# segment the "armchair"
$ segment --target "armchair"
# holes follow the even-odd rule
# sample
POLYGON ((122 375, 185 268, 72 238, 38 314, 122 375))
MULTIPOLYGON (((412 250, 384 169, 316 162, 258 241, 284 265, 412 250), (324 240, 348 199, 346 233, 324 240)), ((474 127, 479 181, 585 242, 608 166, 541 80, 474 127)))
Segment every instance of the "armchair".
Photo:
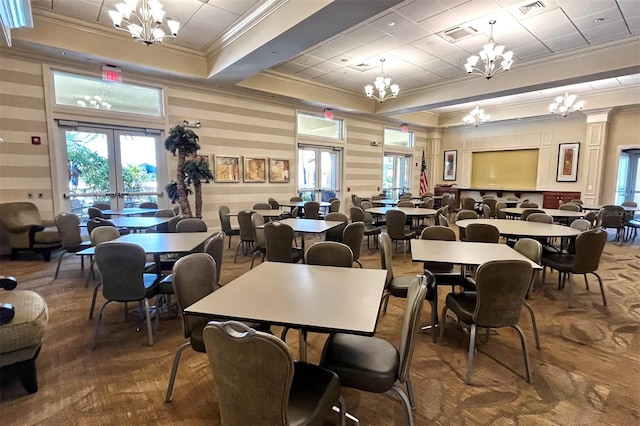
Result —
POLYGON ((48 221, 42 220, 36 205, 30 202, 11 202, 9 203, 0 204, 0 220, 6 233, 11 251, 11 259, 16 260, 19 251, 34 251, 42 254, 45 261, 50 261, 51 257, 51 250, 61 247, 61 237, 53 220, 48 221))

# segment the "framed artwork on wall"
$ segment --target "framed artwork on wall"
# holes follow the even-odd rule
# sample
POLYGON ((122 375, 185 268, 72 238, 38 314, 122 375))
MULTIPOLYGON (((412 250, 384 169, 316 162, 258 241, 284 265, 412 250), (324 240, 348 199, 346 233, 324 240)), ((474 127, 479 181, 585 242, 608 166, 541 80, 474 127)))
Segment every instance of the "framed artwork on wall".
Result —
POLYGON ((266 158, 243 157, 243 178, 244 182, 266 182, 266 158))
POLYGON ((450 150, 444 152, 444 156, 443 181, 456 181, 457 163, 457 150, 450 150))
POLYGON ((561 143, 559 147, 556 182, 577 182, 578 164, 580 144, 578 141, 573 143, 561 143))
POLYGON ((240 171, 239 162, 239 156, 233 156, 215 155, 215 167, 214 174, 215 182, 219 183, 232 182, 239 182, 240 171))
POLYGON ((269 182, 276 183, 288 183, 290 178, 290 169, 289 160, 281 159, 277 159, 269 158, 269 182))

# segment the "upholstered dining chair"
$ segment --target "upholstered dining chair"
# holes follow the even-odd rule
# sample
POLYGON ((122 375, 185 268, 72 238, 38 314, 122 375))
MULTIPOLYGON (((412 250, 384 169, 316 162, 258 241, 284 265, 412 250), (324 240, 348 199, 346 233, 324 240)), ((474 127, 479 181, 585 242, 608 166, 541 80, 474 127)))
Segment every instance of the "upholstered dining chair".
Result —
POLYGON ((423 204, 419 205, 420 208, 433 209, 435 201, 434 199, 429 197, 430 198, 426 198, 423 200, 424 202, 423 204))
MULTIPOLYGON (((465 210, 461 210, 457 213, 456 220, 456 221, 460 220, 471 219, 478 219, 479 217, 478 213, 474 210, 470 210, 464 209, 465 210)), ((464 228, 459 228, 459 232, 460 240, 462 241, 466 241, 466 233, 464 228)))
POLYGON ((144 274, 146 258, 144 249, 136 244, 121 242, 113 242, 106 244, 98 244, 95 248, 95 258, 101 277, 103 295, 106 300, 100 309, 95 322, 93 336, 90 349, 96 349, 98 342, 99 327, 105 307, 112 302, 143 302, 149 345, 153 345, 153 336, 149 300, 156 296, 158 287, 158 278, 156 274, 144 274))
MULTIPOLYGON (((62 212, 55 217, 55 221, 61 240, 62 247, 65 251, 59 255, 56 269, 54 279, 57 279, 63 258, 67 254, 74 254, 91 246, 90 241, 83 241, 80 230, 80 221, 77 215, 67 212, 62 212)), ((81 256, 81 267, 84 268, 84 256, 81 256)))
POLYGON ((377 248, 378 240, 378 236, 382 231, 382 229, 374 224, 373 216, 368 212, 364 212, 361 207, 350 206, 350 216, 352 222, 363 222, 365 226, 364 229, 364 234, 367 238, 367 248, 371 247, 370 246, 370 239, 373 235, 374 241, 374 247, 377 248))
POLYGON ((305 257, 306 263, 310 265, 335 266, 338 267, 352 267, 354 260, 353 253, 350 247, 343 243, 331 241, 322 241, 315 243, 308 248, 305 257))
MULTIPOLYGON (((120 235, 117 228, 109 226, 100 226, 93 230, 90 235, 90 241, 92 246, 96 246, 101 243, 114 240, 120 237, 120 235)), ((89 315, 89 320, 93 320, 93 314, 95 307, 98 291, 101 286, 101 281, 98 282, 93 292, 89 315)), ((90 265, 90 272, 85 283, 85 287, 88 287, 91 278, 93 273, 95 261, 95 256, 93 256, 90 265)))
POLYGON ((180 233, 187 232, 207 232, 208 227, 205 221, 201 219, 197 218, 184 218, 177 223, 176 228, 176 232, 180 233))
POLYGON ((251 215, 251 221, 254 231, 254 235, 255 239, 251 261, 250 269, 253 269, 254 261, 257 256, 261 256, 261 261, 264 261, 267 249, 264 231, 264 229, 260 227, 265 224, 265 220, 263 216, 256 212, 251 215))
POLYGON ((606 205, 601 209, 600 222, 600 226, 604 229, 611 228, 616 230, 615 242, 623 242, 625 222, 625 211, 623 207, 615 205, 606 205))
MULTIPOLYGON (((515 244, 513 248, 518 252, 532 261, 541 266, 542 253, 543 251, 542 246, 539 241, 531 238, 520 238, 515 244)), ((540 344, 534 310, 526 300, 522 304, 528 311, 530 315, 532 323, 532 328, 537 349, 540 349, 540 344)), ((539 279, 539 270, 532 270, 532 274, 530 284, 525 299, 528 299, 533 288, 536 286, 539 279)))
POLYGON ((415 345, 415 338, 418 324, 431 277, 424 276, 414 276, 408 289, 399 349, 383 338, 340 333, 330 335, 324 346, 320 362, 320 366, 336 373, 339 377, 342 386, 375 393, 383 393, 392 390, 399 396, 405 408, 409 426, 414 424, 412 411, 416 405, 411 384, 410 367, 415 345), (406 385, 407 393, 403 391, 400 385, 406 385))
POLYGON ((447 313, 450 309, 456 316, 459 322, 470 326, 470 334, 465 384, 471 384, 471 378, 477 328, 490 328, 512 327, 518 332, 521 342, 527 382, 531 383, 531 376, 526 341, 523 331, 518 325, 521 314, 521 310, 531 281, 532 268, 530 264, 523 260, 503 260, 487 262, 479 266, 476 272, 477 292, 448 293, 442 313, 440 333, 440 342, 443 341, 446 325, 447 313))
POLYGON ((475 208, 476 202, 474 198, 468 197, 463 197, 461 200, 463 210, 475 210, 475 208))
POLYGON ((349 219, 345 214, 338 212, 330 212, 325 216, 324 221, 337 221, 342 222, 342 224, 333 228, 329 229, 325 232, 325 241, 332 241, 343 242, 343 232, 348 223, 349 219))
POLYGON ((466 235, 467 241, 474 242, 497 243, 499 242, 500 234, 498 228, 493 225, 484 223, 470 223, 466 228, 466 235))
MULTIPOLYGON (((433 273, 439 285, 445 284, 449 284, 453 287, 461 284, 466 287, 466 278, 463 283, 463 271, 460 265, 454 265, 449 263, 429 262, 423 262, 423 268, 433 273)), ((425 228, 421 233, 420 239, 425 240, 456 241, 456 236, 455 232, 452 228, 438 225, 425 228)), ((435 311, 433 315, 438 315, 435 311)), ((395 295, 393 290, 391 293, 395 295)))
MULTIPOLYGON (((155 202, 143 202, 139 204, 139 208, 150 209, 158 209, 158 204, 155 202)), ((141 216, 153 217, 154 215, 154 213, 143 213, 145 214, 141 214, 141 216)))
POLYGON ((564 203, 559 205, 558 208, 560 210, 573 211, 578 212, 582 211, 582 205, 570 202, 568 203, 564 203))
POLYGON ((309 201, 304 204, 303 209, 304 210, 303 217, 306 219, 319 219, 319 211, 320 205, 318 202, 314 201, 309 201))
POLYGON ((330 201, 329 212, 329 213, 334 212, 339 212, 341 203, 339 199, 334 199, 336 200, 330 201))
POLYGON ((395 209, 391 209, 386 212, 387 232, 392 241, 396 243, 396 251, 397 249, 397 241, 403 241, 404 254, 404 258, 406 258, 407 245, 406 242, 416 237, 416 231, 407 231, 405 228, 407 217, 404 211, 395 209))
POLYGON ((409 198, 400 200, 397 205, 399 207, 406 207, 411 208, 415 207, 415 206, 411 200, 410 196, 409 198))
POLYGON ((239 227, 232 227, 229 216, 226 215, 230 213, 229 207, 225 205, 221 205, 219 208, 219 217, 222 231, 229 237, 228 246, 230 250, 231 244, 231 240, 233 235, 239 235, 240 231, 239 227))
POLYGON ((219 401, 220 421, 223 425, 321 425, 326 417, 331 415, 333 406, 339 405, 342 426, 346 424, 346 411, 341 394, 340 380, 336 374, 322 367, 294 360, 286 343, 271 334, 258 331, 236 321, 219 322, 211 321, 203 330, 203 339, 213 376, 219 401))
POLYGON ((294 236, 294 232, 292 227, 281 222, 267 222, 264 227, 264 233, 266 248, 266 253, 265 260, 273 262, 296 263, 300 261, 304 255, 302 249, 293 246, 294 236))
POLYGON ((105 217, 102 212, 102 210, 96 207, 88 207, 87 209, 87 213, 90 220, 91 219, 98 217, 101 218, 105 218, 105 217))
POLYGON ((526 221, 527 220, 529 215, 537 213, 545 213, 543 210, 535 208, 525 208, 522 212, 520 218, 520 220, 526 221))
POLYGON ((496 215, 496 210, 497 200, 493 198, 484 198, 483 200, 483 204, 489 207, 490 209, 488 216, 485 216, 485 218, 494 218, 496 215))
POLYGON ((302 197, 298 196, 293 196, 290 198, 290 202, 300 202, 304 201, 302 197))
POLYGON ((222 271, 223 258, 224 246, 224 240, 226 236, 224 232, 220 231, 209 238, 205 241, 204 248, 204 252, 210 255, 214 260, 216 264, 216 271, 217 281, 219 285, 222 271))
MULTIPOLYGON (((153 214, 154 217, 165 218, 171 218, 175 216, 173 210, 169 209, 160 209, 153 214)), ((155 231, 164 233, 168 232, 168 227, 167 223, 163 223, 163 224, 158 225, 155 227, 155 231)))
POLYGON ((382 313, 386 314, 388 303, 388 298, 392 295, 402 298, 406 298, 406 291, 415 275, 410 275, 396 276, 394 272, 392 261, 392 240, 386 232, 382 232, 379 237, 379 255, 380 257, 381 269, 386 270, 386 276, 384 289, 381 301, 382 313))
POLYGON ((237 263, 237 257, 241 247, 244 248, 244 252, 248 252, 249 248, 253 246, 255 241, 255 232, 253 226, 251 222, 251 217, 254 212, 253 210, 244 210, 239 212, 238 213, 238 221, 240 228, 240 243, 238 244, 234 258, 234 263, 237 263))
POLYGON ((92 232, 95 228, 103 226, 107 226, 112 227, 116 229, 115 224, 109 220, 100 217, 96 217, 87 221, 87 231, 90 236, 92 232))
POLYGON ((522 208, 526 208, 524 209, 531 208, 536 209, 540 206, 537 203, 524 200, 520 203, 519 207, 522 208))
POLYGON ((175 355, 165 397, 165 402, 171 401, 174 384, 179 364, 183 351, 190 347, 197 352, 206 353, 203 338, 203 330, 207 323, 208 318, 184 314, 183 309, 208 295, 219 288, 219 277, 217 273, 217 265, 214 259, 207 253, 192 253, 181 258, 175 263, 172 273, 176 300, 178 305, 184 334, 188 341, 181 345, 175 355))
POLYGON ((583 231, 575 238, 575 253, 549 253, 545 252, 542 257, 543 273, 543 283, 545 278, 546 267, 559 271, 558 284, 558 288, 564 288, 567 275, 570 283, 569 292, 569 307, 573 307, 573 274, 584 274, 588 291, 588 283, 586 278, 586 274, 593 274, 598 280, 602 297, 603 305, 607 305, 604 286, 602 280, 597 271, 602 253, 607 241, 607 232, 599 228, 583 231))
POLYGON ((507 208, 507 204, 504 202, 497 202, 496 205, 496 218, 499 219, 507 219, 507 214, 502 211, 502 209, 507 208))
POLYGON ((529 214, 526 218, 526 221, 542 223, 552 224, 554 221, 553 217, 543 212, 541 213, 533 213, 529 214))
POLYGON ((97 208, 101 210, 107 210, 111 209, 111 205, 108 203, 103 203, 99 202, 93 204, 93 207, 97 208))
POLYGON ((274 198, 273 197, 269 197, 268 199, 268 203, 270 204, 271 209, 278 210, 280 209, 280 205, 278 201, 274 198))
POLYGON ((344 228, 343 235, 343 242, 351 248, 353 255, 353 261, 358 264, 361 269, 363 264, 359 261, 364 236, 364 232, 365 226, 363 222, 353 222, 355 223, 350 223, 344 228))
POLYGON ((186 218, 183 214, 178 214, 169 219, 167 223, 167 232, 172 233, 178 232, 177 231, 177 226, 179 222, 186 218))
POLYGON ((272 207, 270 203, 265 203, 261 202, 259 203, 255 203, 252 208, 254 210, 268 210, 272 209, 272 207))

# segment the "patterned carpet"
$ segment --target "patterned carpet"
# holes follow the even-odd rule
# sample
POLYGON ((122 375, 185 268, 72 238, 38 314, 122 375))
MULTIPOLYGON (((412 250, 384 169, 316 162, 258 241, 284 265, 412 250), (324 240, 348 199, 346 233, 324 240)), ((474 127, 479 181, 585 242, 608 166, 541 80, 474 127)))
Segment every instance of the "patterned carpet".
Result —
MULTIPOLYGON (((615 245, 611 234, 602 257, 599 271, 606 286, 608 306, 603 307, 596 279, 590 278, 590 291, 586 290, 582 277, 575 278, 574 309, 567 306, 567 290, 557 290, 557 275, 547 273, 546 282, 531 295, 530 302, 536 313, 542 348, 535 349, 529 317, 524 311, 520 322, 528 341, 533 379, 532 385, 525 381, 519 340, 514 330, 501 329, 491 334, 488 344, 481 339, 474 361, 472 385, 465 386, 467 335, 450 321, 443 344, 433 344, 429 334, 419 334, 411 370, 417 405, 415 425, 640 425, 640 238, 633 244, 615 245)), ((0 383, 0 409, 3 424, 27 425, 96 424, 215 424, 219 422, 216 393, 205 355, 188 350, 183 354, 172 403, 164 403, 164 393, 175 351, 184 341, 179 318, 162 318, 154 347, 147 346, 145 332, 136 333, 137 320, 130 315, 128 322, 124 322, 121 308, 116 305, 107 308, 101 329, 100 345, 94 352, 89 349, 93 323, 87 318, 94 283, 85 289, 86 269, 82 272, 78 258, 65 258, 60 277, 54 281, 55 261, 44 263, 36 256, 25 255, 15 262, 0 258, 0 274, 17 276, 20 289, 33 289, 44 296, 49 306, 51 318, 38 361, 40 392, 28 396, 11 371, 4 370, 0 383)), ((348 410, 360 419, 363 425, 407 424, 403 406, 393 394, 370 394, 344 388, 348 410)), ((398 345, 405 300, 391 297, 388 313, 380 318, 377 335, 398 345)), ((235 239, 231 250, 225 250, 222 283, 227 282, 249 269, 250 259, 245 257, 234 263, 235 239)), ((397 275, 420 273, 420 265, 399 254, 394 256, 394 268, 397 275)), ((309 340, 309 361, 317 363, 326 335, 311 334, 309 340)), ((364 248, 362 260, 365 267, 379 268, 378 252, 364 248)), ((296 354, 296 333, 289 333, 288 344, 296 354)), ((425 302, 422 322, 429 323, 430 307, 425 302)), ((337 416, 329 414, 325 424, 337 424, 337 416)), ((440 291, 441 303, 446 291, 440 291)))

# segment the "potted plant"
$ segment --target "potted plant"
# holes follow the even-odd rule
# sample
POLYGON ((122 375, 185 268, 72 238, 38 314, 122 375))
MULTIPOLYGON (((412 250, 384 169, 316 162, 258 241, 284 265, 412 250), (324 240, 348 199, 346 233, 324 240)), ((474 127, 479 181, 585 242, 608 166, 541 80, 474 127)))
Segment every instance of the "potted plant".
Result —
POLYGON ((203 180, 208 183, 213 177, 207 163, 202 158, 196 157, 197 152, 200 148, 198 135, 191 130, 186 128, 182 125, 176 125, 170 129, 169 135, 165 140, 164 147, 174 155, 178 157, 178 161, 175 182, 172 182, 166 186, 168 194, 173 200, 177 200, 180 206, 181 213, 189 218, 193 216, 190 204, 188 198, 190 191, 188 187, 193 184, 195 189, 196 205, 196 217, 202 218, 202 202, 201 183, 203 180))

